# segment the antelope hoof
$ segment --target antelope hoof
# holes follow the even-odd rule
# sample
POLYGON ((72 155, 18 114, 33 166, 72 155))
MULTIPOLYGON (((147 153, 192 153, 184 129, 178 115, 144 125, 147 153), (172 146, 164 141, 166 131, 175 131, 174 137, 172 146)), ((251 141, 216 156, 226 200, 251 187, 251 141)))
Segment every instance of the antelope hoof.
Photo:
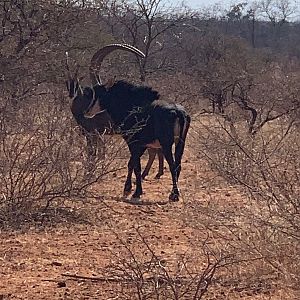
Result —
POLYGON ((123 193, 123 197, 126 197, 130 195, 131 191, 125 191, 124 189, 123 193))
POLYGON ((158 173, 157 175, 156 173, 155 179, 160 179, 160 177, 164 174, 162 173, 158 173))
POLYGON ((124 197, 128 196, 131 192, 132 191, 132 187, 131 183, 127 184, 126 182, 124 189, 123 194, 124 197))
POLYGON ((143 194, 139 192, 135 192, 132 196, 132 199, 140 199, 140 196, 143 194))
POLYGON ((130 195, 132 188, 131 190, 131 186, 130 188, 126 188, 126 186, 123 192, 123 196, 126 197, 129 195, 130 195))
POLYGON ((143 180, 149 175, 147 173, 143 173, 142 176, 142 180, 143 180))
POLYGON ((169 195, 169 200, 173 202, 175 202, 179 201, 179 195, 173 192, 169 195))

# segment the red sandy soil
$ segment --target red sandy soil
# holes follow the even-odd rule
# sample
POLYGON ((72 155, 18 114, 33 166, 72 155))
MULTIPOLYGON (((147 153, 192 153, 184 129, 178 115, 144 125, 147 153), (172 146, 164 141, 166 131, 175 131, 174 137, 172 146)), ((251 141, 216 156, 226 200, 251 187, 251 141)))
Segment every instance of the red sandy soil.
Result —
MULTIPOLYGON (((143 187, 145 193, 140 203, 136 204, 123 200, 121 196, 126 171, 121 171, 95 186, 95 190, 99 195, 99 199, 79 203, 73 213, 84 211, 81 221, 54 223, 42 228, 35 226, 25 230, 0 232, 0 300, 5 299, 138 299, 134 291, 128 292, 128 285, 122 289, 122 280, 108 280, 113 275, 105 269, 112 264, 116 267, 132 250, 138 259, 145 260, 149 253, 138 235, 137 228, 151 248, 160 259, 174 263, 184 257, 195 257, 194 267, 205 261, 198 246, 207 238, 207 229, 198 225, 197 217, 192 212, 197 204, 206 209, 212 202, 216 205, 224 205, 234 210, 237 204, 242 202, 241 193, 233 186, 229 186, 220 181, 205 163, 201 161, 187 149, 184 157, 182 175, 180 182, 182 196, 179 202, 171 203, 167 199, 171 188, 171 181, 169 171, 159 180, 154 180, 156 165, 152 170, 143 187), (97 277, 98 280, 75 278, 67 275, 97 277)), ((234 284, 222 285, 215 283, 204 299, 289 299, 285 290, 268 286, 258 289, 248 287, 237 289, 234 284)), ((236 274, 232 274, 233 282, 239 278, 236 274)), ((192 299, 187 295, 184 299, 192 299)))

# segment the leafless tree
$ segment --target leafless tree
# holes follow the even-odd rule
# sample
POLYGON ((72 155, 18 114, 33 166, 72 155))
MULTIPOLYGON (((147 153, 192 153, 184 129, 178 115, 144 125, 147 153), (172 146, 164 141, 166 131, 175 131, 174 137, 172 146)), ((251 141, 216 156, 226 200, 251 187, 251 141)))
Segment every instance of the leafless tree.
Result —
POLYGON ((167 46, 163 35, 168 31, 185 16, 186 12, 184 10, 180 11, 175 7, 168 6, 161 0, 148 0, 122 1, 115 0, 111 1, 108 1, 106 6, 102 7, 101 11, 106 17, 106 22, 109 26, 111 33, 118 37, 123 41, 135 46, 142 50, 145 54, 145 59, 140 62, 140 68, 141 80, 143 83, 146 79, 147 73, 151 73, 159 69, 163 68, 167 60, 162 51, 167 46))

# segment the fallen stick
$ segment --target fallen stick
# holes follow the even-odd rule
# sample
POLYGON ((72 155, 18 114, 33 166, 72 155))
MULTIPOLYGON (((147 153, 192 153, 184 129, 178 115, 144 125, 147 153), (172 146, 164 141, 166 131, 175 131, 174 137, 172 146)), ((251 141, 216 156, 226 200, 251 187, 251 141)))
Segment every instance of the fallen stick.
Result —
POLYGON ((87 276, 72 274, 68 274, 62 273, 64 274, 60 274, 65 277, 69 277, 75 279, 89 280, 98 281, 103 281, 116 282, 127 281, 120 278, 116 278, 96 277, 87 276))

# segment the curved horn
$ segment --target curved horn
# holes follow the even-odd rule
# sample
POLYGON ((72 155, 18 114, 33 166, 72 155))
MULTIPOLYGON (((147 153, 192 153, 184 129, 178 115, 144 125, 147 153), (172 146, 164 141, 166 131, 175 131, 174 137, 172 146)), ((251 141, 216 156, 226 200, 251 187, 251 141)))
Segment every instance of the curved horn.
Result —
POLYGON ((107 55, 116 50, 122 50, 130 52, 135 54, 141 57, 141 58, 145 58, 145 54, 141 51, 133 46, 125 44, 110 44, 106 46, 105 46, 97 51, 93 56, 91 60, 91 64, 89 70, 90 74, 90 78, 93 85, 100 84, 101 84, 101 81, 98 73, 99 73, 100 68, 102 62, 107 55))

